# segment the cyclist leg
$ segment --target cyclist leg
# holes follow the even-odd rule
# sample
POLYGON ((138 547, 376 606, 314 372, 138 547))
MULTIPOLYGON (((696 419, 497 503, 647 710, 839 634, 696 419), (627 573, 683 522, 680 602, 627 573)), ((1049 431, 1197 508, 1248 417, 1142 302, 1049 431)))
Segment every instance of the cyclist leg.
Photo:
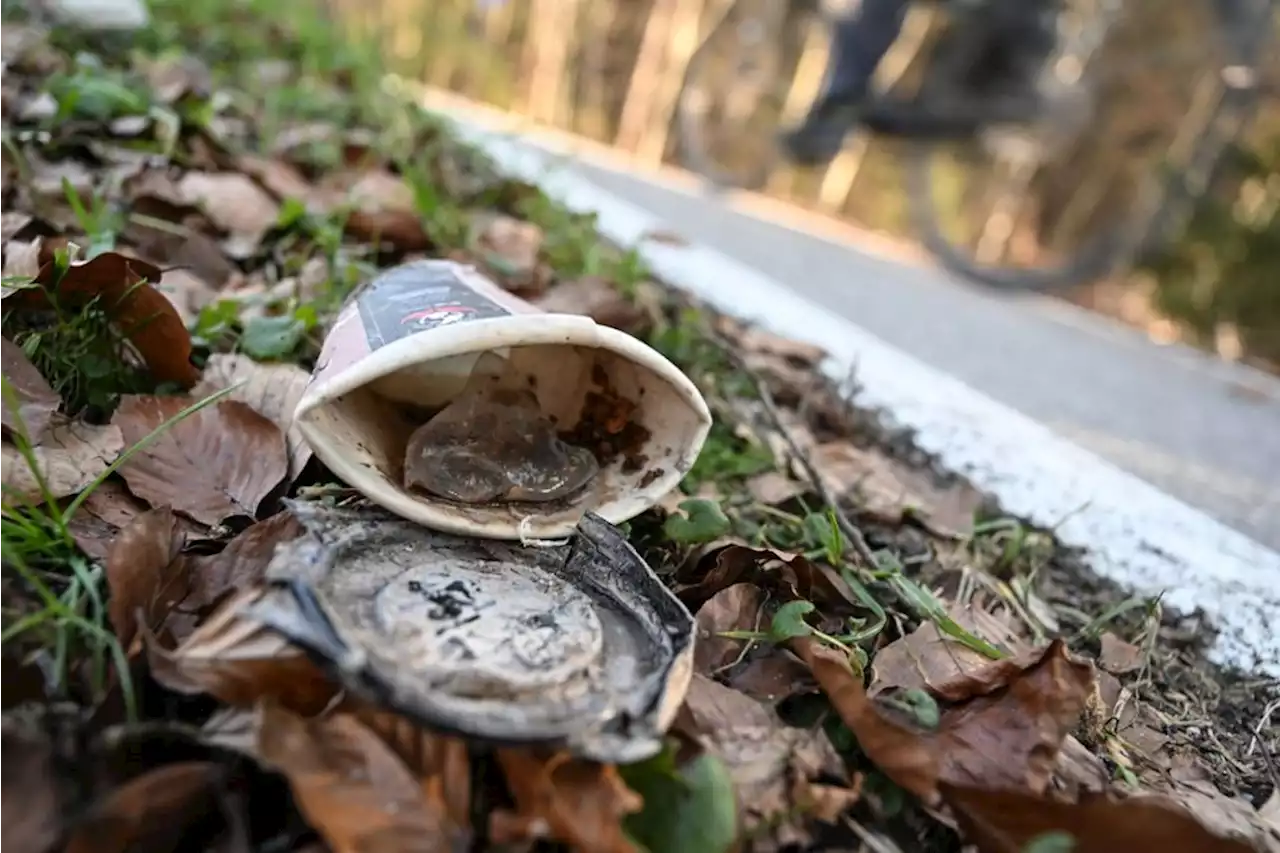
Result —
POLYGON ((1228 52, 1228 64, 1233 70, 1227 80, 1228 84, 1240 88, 1255 85, 1254 75, 1262 52, 1272 34, 1269 19, 1276 4, 1271 0, 1216 0, 1213 5, 1218 25, 1225 39, 1228 52))
POLYGON ((1061 0, 1001 0, 987 4, 981 13, 985 16, 981 39, 969 46, 970 62, 957 82, 967 97, 974 99, 1003 99, 1010 106, 1022 103, 1028 120, 1037 116, 1041 101, 1040 72, 1056 48, 1058 40, 1057 23, 1061 0))
POLYGON ((858 108, 865 99, 878 64, 899 36, 907 12, 909 0, 861 0, 852 14, 837 21, 833 28, 831 60, 822 92, 801 124, 783 135, 783 143, 794 160, 808 165, 829 161, 838 153, 845 135, 855 122, 858 108))

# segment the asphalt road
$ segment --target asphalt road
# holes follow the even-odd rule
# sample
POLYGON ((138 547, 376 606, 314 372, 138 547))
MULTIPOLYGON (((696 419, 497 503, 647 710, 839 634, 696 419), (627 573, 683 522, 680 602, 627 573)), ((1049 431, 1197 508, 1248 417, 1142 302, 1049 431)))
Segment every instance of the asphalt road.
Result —
POLYGON ((903 261, 844 240, 827 238, 734 210, 715 197, 651 181, 615 167, 580 160, 563 166, 662 219, 676 234, 729 255, 853 321, 876 336, 1029 417, 1265 545, 1280 550, 1280 380, 1243 366, 1227 364, 1180 345, 1157 345, 1135 330, 1047 297, 994 294, 930 266, 903 261))

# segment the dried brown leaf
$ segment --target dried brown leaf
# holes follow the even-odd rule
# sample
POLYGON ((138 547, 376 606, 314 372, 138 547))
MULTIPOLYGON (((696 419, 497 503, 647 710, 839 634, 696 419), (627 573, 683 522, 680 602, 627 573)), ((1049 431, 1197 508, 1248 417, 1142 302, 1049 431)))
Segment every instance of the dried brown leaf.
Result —
POLYGON ((147 640, 147 656, 153 678, 171 690, 190 695, 209 694, 230 706, 250 707, 267 700, 301 714, 317 714, 333 701, 337 688, 300 649, 253 621, 240 617, 241 607, 257 599, 258 591, 249 589, 226 602, 175 649, 167 650, 151 637, 147 640))
POLYGON ((431 246, 431 241, 423 226, 422 218, 416 210, 413 191, 403 179, 382 168, 376 168, 360 173, 335 173, 325 182, 322 193, 354 206, 344 223, 345 232, 360 241, 389 243, 401 252, 423 251, 431 246))
POLYGON ((723 589, 701 606, 696 614, 697 634, 694 657, 695 671, 709 675, 735 662, 749 641, 720 637, 721 632, 757 630, 764 599, 763 591, 751 583, 739 583, 723 589))
POLYGON ((771 506, 777 506, 805 493, 808 489, 803 483, 778 471, 768 471, 749 478, 745 485, 752 498, 760 503, 771 506))
POLYGON ((319 143, 340 140, 343 135, 341 129, 330 123, 318 121, 284 128, 276 134, 270 148, 271 153, 283 157, 293 163, 296 159, 290 156, 298 151, 319 143))
POLYGON ((185 537, 173 512, 166 507, 154 509, 140 516, 122 530, 109 551, 105 570, 109 592, 108 612, 113 629, 122 647, 132 652, 135 638, 144 630, 156 630, 176 605, 187 596, 189 582, 184 559, 180 555, 185 537))
MULTIPOLYGON (((946 681, 931 686, 930 692, 951 702, 960 702, 976 697, 990 696, 1005 688, 1039 668, 1047 666, 1055 677, 1062 676, 1064 683, 1051 685, 1054 689, 1074 695, 1078 693, 1085 698, 1093 693, 1095 681, 1095 670, 1091 663, 1076 658, 1067 651, 1064 641, 1056 640, 1046 646, 1028 650, 1017 655, 987 662, 985 667, 962 671, 946 681)), ((1080 703, 1073 700, 1072 704, 1081 707, 1080 703)))
MULTIPOLYGON (((81 198, 93 194, 95 186, 94 173, 82 162, 70 158, 50 162, 32 152, 27 158, 30 177, 24 188, 30 192, 29 203, 34 203, 40 208, 48 207, 50 202, 63 207, 66 201, 65 180, 81 198)), ((57 216, 52 210, 45 210, 49 215, 57 216)))
POLYGON ((260 270, 238 281, 220 294, 220 298, 239 302, 239 316, 242 323, 276 313, 272 308, 287 308, 288 303, 298 304, 315 302, 325 297, 325 288, 329 280, 328 262, 323 258, 313 257, 304 263, 296 276, 288 276, 271 284, 260 270))
POLYGON ((213 91, 212 74, 207 65, 196 57, 189 55, 170 55, 147 63, 145 70, 147 81, 156 100, 165 105, 174 104, 188 95, 205 100, 213 91))
MULTIPOLYGON (((820 441, 813 436, 808 424, 793 412, 785 410, 781 412, 784 427, 830 491, 837 496, 851 495, 858 512, 883 523, 899 524, 907 511, 930 520, 937 526, 948 529, 966 529, 982 500, 981 494, 966 485, 939 485, 929 474, 917 472, 882 452, 859 447, 844 440, 820 441)), ((807 483, 807 472, 784 436, 776 430, 765 434, 766 441, 777 460, 785 460, 794 479, 807 483)), ((783 366, 776 384, 778 394, 804 387, 804 377, 812 375, 811 369, 783 366)), ((744 422, 757 421, 764 417, 759 402, 739 401, 734 404, 744 422)), ((747 359, 752 369, 765 373, 770 372, 757 363, 759 356, 747 359)))
MULTIPOLYGON (((262 499, 283 482, 288 472, 288 454, 284 435, 276 425, 243 402, 224 399, 183 418, 135 454, 118 470, 133 493, 155 505, 168 505, 202 523, 213 526, 227 518, 239 515, 255 516, 262 499)), ((130 446, 195 402, 194 398, 125 395, 112 420, 130 446)))
POLYGON ((1086 728, 1099 740, 1105 735, 1112 746, 1128 755, 1141 782, 1155 789, 1167 788, 1170 779, 1197 773, 1200 769, 1197 763, 1187 766, 1181 755, 1170 746, 1174 745, 1167 728, 1168 719, 1137 697, 1132 690, 1121 686, 1117 678, 1102 669, 1097 675, 1097 692, 1086 707, 1086 728))
POLYGON ((170 278, 181 269, 201 284, 217 292, 240 274, 238 267, 224 252, 217 242, 197 228, 204 227, 204 217, 194 208, 180 204, 181 198, 167 177, 150 172, 144 174, 142 183, 130 186, 136 197, 133 202, 134 211, 150 219, 140 221, 131 218, 122 236, 137 249, 137 255, 167 270, 159 288, 172 298, 175 292, 202 291, 188 281, 175 286, 170 278), (149 188, 147 180, 159 182, 158 187, 169 190, 177 201, 166 201, 142 193, 149 188), (166 220, 171 220, 174 224, 160 227, 166 220), (158 220, 157 225, 148 224, 151 220, 158 220))
POLYGON ((633 334, 640 334, 646 329, 647 319, 644 311, 627 299, 617 286, 605 279, 597 276, 584 276, 579 278, 560 282, 542 294, 532 299, 532 303, 547 313, 577 314, 587 316, 598 323, 633 334))
POLYGON ((782 359, 797 367, 807 368, 815 366, 826 358, 827 354, 822 348, 805 342, 778 336, 759 327, 748 327, 730 336, 745 353, 770 356, 782 359))
POLYGON ((5 433, 10 435, 24 430, 29 442, 38 444, 61 403, 61 399, 36 368, 27 358, 23 349, 6 338, 0 338, 0 360, 6 387, 2 402, 2 420, 5 433), (15 404, 11 406, 10 393, 15 404))
POLYGON ((424 797, 417 778, 382 740, 352 715, 339 714, 307 720, 270 703, 262 711, 257 747, 260 759, 286 775, 301 811, 336 853, 431 853, 456 850, 459 840, 445 815, 424 797))
POLYGON ((3 28, 3 53, 7 70, 31 74, 45 75, 65 67, 69 57, 50 42, 50 30, 44 25, 14 21, 3 28))
POLYGON ((229 172, 187 172, 176 185, 178 196, 183 203, 200 208, 219 229, 241 240, 247 245, 256 246, 262 238, 277 222, 279 214, 279 204, 251 178, 244 174, 229 172))
POLYGON ((186 831, 197 821, 219 811, 216 784, 221 771, 215 763, 201 761, 191 761, 164 765, 135 778, 114 789, 93 805, 72 831, 65 848, 66 853, 116 853, 176 850, 186 831))
POLYGON ((881 712, 867 695, 860 676, 853 672, 844 654, 809 637, 800 637, 788 643, 808 666, 842 720, 854 734, 864 754, 891 779, 901 787, 930 804, 938 799, 939 761, 928 734, 908 727, 881 712))
POLYGON ((1074 736, 1068 736, 1063 742, 1054 771, 1055 786, 1074 798, 1085 792, 1096 793, 1108 789, 1111 779, 1111 773, 1102 759, 1087 748, 1074 736))
POLYGON ((577 760, 565 753, 546 754, 531 749, 507 748, 497 750, 497 756, 516 804, 516 815, 500 812, 491 816, 490 831, 497 844, 532 839, 532 833, 541 832, 540 836, 568 844, 580 853, 636 853, 621 827, 626 815, 639 810, 643 804, 641 798, 627 787, 615 767, 577 760))
MULTIPOLYGON (((31 241, 6 241, 4 249, 4 260, 2 273, 4 280, 13 279, 34 280, 39 276, 43 249, 43 242, 40 236, 31 241)), ((5 295, 9 296, 13 290, 6 286, 5 295)))
POLYGON ((501 261, 503 272, 508 272, 515 277, 514 285, 518 286, 529 283, 536 270, 544 238, 543 230, 532 223, 501 214, 486 213, 479 216, 475 224, 478 230, 476 249, 487 257, 495 257, 501 261))
POLYGON ((303 528, 291 511, 284 511, 248 527, 228 543, 220 553, 192 559, 192 595, 202 604, 209 604, 221 598, 229 591, 256 586, 264 581, 266 569, 280 543, 293 540, 302 534, 303 528))
POLYGON ((1083 795, 1078 803, 1065 803, 1015 791, 992 791, 943 783, 942 792, 965 834, 984 853, 1020 853, 1036 838, 1050 832, 1068 833, 1074 840, 1073 853, 1129 853, 1141 850, 1177 851, 1181 853, 1272 853, 1280 848, 1280 834, 1271 833, 1236 803, 1228 822, 1221 823, 1203 811, 1211 805, 1219 809, 1231 807, 1225 797, 1198 799, 1188 802, 1162 796, 1142 796, 1119 800, 1100 795, 1083 795), (1212 832, 1204 823, 1217 823, 1212 832))
MULTIPOLYGON (((52 849, 62 833, 64 817, 70 806, 70 793, 60 780, 55 761, 57 755, 48 734, 6 714, 0 725, 0 746, 4 759, 0 766, 0 789, 4 793, 0 798, 0 821, 9 836, 11 849, 36 853, 52 849)), ((6 660, 6 682, 9 677, 9 665, 6 660)))
POLYGON ((207 226, 208 221, 191 200, 179 188, 176 175, 166 168, 144 170, 125 181, 122 188, 135 210, 144 215, 164 220, 172 224, 198 221, 207 226))
POLYGON ((847 442, 837 441, 818 445, 813 452, 812 464, 834 495, 858 494, 858 509, 883 519, 899 519, 904 510, 910 507, 923 508, 922 501, 898 479, 892 463, 881 453, 860 449, 847 442))
POLYGON ((192 390, 193 397, 204 397, 242 381, 242 385, 230 394, 228 399, 241 401, 272 421, 285 435, 289 453, 289 477, 295 480, 313 454, 294 421, 294 411, 309 381, 309 374, 299 366, 291 364, 260 364, 246 356, 235 354, 216 354, 210 357, 201 380, 192 390))
POLYGON ((818 780, 840 781, 846 777, 841 760, 821 729, 813 731, 784 725, 771 709, 743 694, 700 675, 695 675, 674 725, 676 730, 696 738, 722 759, 728 769, 743 810, 745 829, 750 833, 763 824, 776 831, 778 821, 793 822, 821 804, 828 822, 835 817, 828 809, 836 805, 835 815, 858 800, 858 792, 854 786, 839 788, 823 785, 820 798, 812 785, 818 780))
POLYGON ((965 785, 1043 792, 1052 776, 1063 741, 1076 724, 1093 689, 1093 666, 1073 659, 1060 639, 1027 657, 995 661, 936 686, 933 692, 956 703, 944 708, 937 729, 928 731, 902 720, 872 700, 842 654, 808 637, 791 640, 792 649, 807 663, 844 722, 851 728, 865 754, 899 785, 930 803, 937 801, 939 780, 965 785))
MULTIPOLYGON (((113 478, 109 478, 96 487, 85 499, 68 521, 68 527, 78 546, 89 556, 105 561, 112 545, 121 530, 150 509, 146 504, 131 494, 123 484, 113 478)), ((180 516, 177 523, 189 539, 206 535, 208 531, 204 526, 180 516)))
POLYGON ((353 714, 385 743, 418 778, 424 797, 446 815, 454 832, 459 836, 470 835, 471 817, 471 784, 470 757, 464 740, 431 732, 407 718, 349 698, 340 709, 353 714))
POLYGON ((195 322, 203 308, 214 301, 219 294, 215 288, 188 270, 178 268, 168 270, 165 274, 162 282, 157 288, 170 302, 188 327, 195 322))
POLYGON ((770 549, 760 549, 740 544, 720 542, 711 544, 677 573, 677 580, 694 582, 677 586, 677 594, 686 605, 695 611, 716 593, 736 583, 749 581, 780 594, 786 599, 797 597, 817 603, 823 611, 837 617, 860 609, 860 603, 839 573, 829 565, 809 560, 803 556, 770 549))
POLYGON ((760 572, 760 565, 768 559, 768 552, 741 545, 731 544, 704 549, 701 554, 695 554, 677 574, 677 595, 690 610, 696 612, 709 600, 721 591, 737 583, 755 582, 760 572))
POLYGON ((967 674, 939 688, 940 696, 965 696, 959 685, 969 686, 973 698, 944 711, 936 742, 943 780, 991 788, 1007 788, 1042 793, 1051 779, 1063 740, 1075 728, 1094 687, 1093 665, 1072 659, 1062 641, 1056 640, 1043 650, 1031 656, 993 662, 986 669, 967 674))
POLYGON ((1142 667, 1145 656, 1141 648, 1123 640, 1111 632, 1104 632, 1099 640, 1101 646, 1098 661, 1100 667, 1113 675, 1123 675, 1136 671, 1142 667))
MULTIPOLYGON (((114 425, 95 426, 54 415, 40 445, 31 449, 52 498, 56 499, 79 493, 108 468, 126 445, 120 428, 114 425)), ((3 483, 7 493, 39 503, 46 499, 25 458, 14 445, 7 442, 0 446, 3 463, 3 483)))
POLYGON ((279 201, 294 200, 305 203, 309 201, 312 195, 312 186, 294 166, 280 160, 262 157, 250 154, 243 154, 237 160, 237 167, 246 174, 251 175, 270 193, 279 201))
POLYGON ((872 663, 872 679, 867 692, 872 698, 888 690, 922 688, 936 689, 964 675, 989 668, 991 659, 941 632, 934 622, 924 622, 912 633, 890 643, 877 652, 872 663))
MULTIPOLYGON (((18 236, 27 226, 32 224, 35 220, 33 216, 17 211, 4 211, 0 216, 0 243, 7 244, 18 236)), ((7 257, 8 248, 5 252, 7 257)))
POLYGON ((401 252, 423 251, 431 247, 431 242, 416 214, 403 211, 358 210, 353 212, 344 220, 344 230, 346 234, 359 241, 370 243, 388 243, 401 252))
POLYGON ((812 691, 815 687, 813 678, 807 667, 787 651, 779 649, 771 653, 751 658, 742 665, 733 669, 728 675, 728 685, 754 699, 774 705, 795 694, 812 691))
POLYGON ((122 528, 147 511, 146 505, 130 494, 121 484, 109 479, 98 486, 88 497, 68 522, 69 531, 82 551, 95 559, 105 560, 115 539, 122 528))
POLYGON ((408 183, 401 177, 381 168, 374 168, 353 176, 335 175, 337 179, 346 183, 346 200, 355 205, 357 209, 369 211, 395 211, 412 213, 416 212, 414 193, 408 183))

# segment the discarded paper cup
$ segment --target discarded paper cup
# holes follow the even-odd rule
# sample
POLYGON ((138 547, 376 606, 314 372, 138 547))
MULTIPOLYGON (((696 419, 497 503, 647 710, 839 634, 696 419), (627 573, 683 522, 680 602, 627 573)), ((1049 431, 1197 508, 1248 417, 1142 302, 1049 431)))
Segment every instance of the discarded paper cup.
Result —
POLYGON ((307 651, 346 688, 432 728, 488 742, 553 745, 594 760, 624 764, 645 759, 661 749, 662 737, 683 701, 692 677, 694 618, 614 527, 590 512, 584 515, 567 545, 538 548, 459 537, 430 530, 375 508, 337 509, 304 502, 289 503, 305 534, 277 547, 267 571, 268 589, 243 615, 276 630, 307 651))
POLYGON ((335 474, 377 503, 403 517, 438 530, 501 539, 564 537, 588 510, 618 524, 646 510, 674 487, 694 463, 711 424, 709 409, 696 387, 666 358, 630 335, 577 315, 544 313, 499 288, 471 266, 435 260, 410 263, 387 271, 362 288, 344 308, 327 337, 311 380, 296 410, 296 423, 315 453, 335 474), (484 478, 514 474, 509 455, 485 453, 485 440, 532 419, 545 420, 547 435, 518 435, 572 468, 563 489, 545 488, 546 474, 503 490, 484 478), (484 393, 515 395, 535 412, 495 404, 478 417, 469 417, 471 399, 484 393), (469 443, 466 452, 441 460, 442 435, 469 443), (458 489, 430 488, 430 480, 453 477, 460 483, 458 489), (480 377, 500 364, 503 377, 480 377), (411 475, 425 467, 426 476, 405 478, 407 461, 411 475), (574 445, 591 450, 591 460, 574 445))

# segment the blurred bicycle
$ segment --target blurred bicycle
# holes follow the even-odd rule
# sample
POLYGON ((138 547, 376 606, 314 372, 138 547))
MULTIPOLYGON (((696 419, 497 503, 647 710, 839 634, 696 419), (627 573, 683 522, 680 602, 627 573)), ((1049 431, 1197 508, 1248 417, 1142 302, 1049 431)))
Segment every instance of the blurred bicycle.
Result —
POLYGON ((930 28, 925 49, 885 91, 865 91, 864 83, 900 27, 907 0, 868 0, 860 31, 857 10, 834 11, 825 0, 731 0, 688 64, 675 118, 683 163, 722 188, 759 189, 784 159, 800 165, 822 165, 838 154, 850 129, 901 139, 910 220, 926 246, 948 269, 1002 289, 1052 289, 1098 279, 1169 240, 1191 202, 1207 190, 1216 164, 1251 116, 1258 96, 1258 62, 1275 25, 1276 0, 951 0, 942 3, 943 26, 930 28), (832 29, 844 51, 827 76, 825 91, 805 113, 800 83, 832 29))

